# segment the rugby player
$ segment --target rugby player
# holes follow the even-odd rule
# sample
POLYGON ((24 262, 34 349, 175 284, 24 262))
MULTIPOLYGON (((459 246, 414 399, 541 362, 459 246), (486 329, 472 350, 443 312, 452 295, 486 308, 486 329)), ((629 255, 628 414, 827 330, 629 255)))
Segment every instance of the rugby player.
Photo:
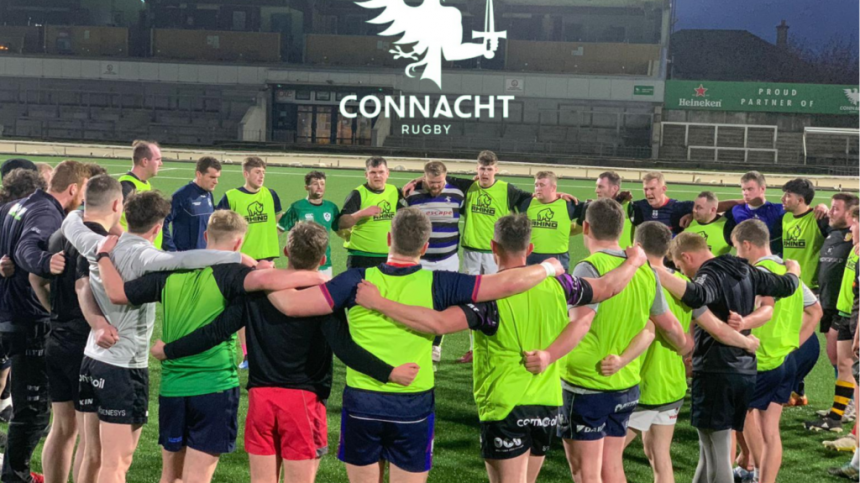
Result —
MULTIPOLYGON (((602 301, 616 294, 625 287, 645 259, 637 247, 627 251, 631 258, 616 269, 597 279, 582 279, 565 274, 549 279, 523 293, 492 302, 455 306, 441 312, 382 298, 378 287, 365 280, 357 289, 356 302, 367 309, 376 311, 416 331, 439 335, 470 329, 475 331, 474 395, 481 423, 481 450, 491 482, 535 482, 555 433, 558 420, 558 410, 562 403, 558 366, 535 353, 551 345, 568 325, 578 325, 577 320, 569 319, 568 307, 602 301), (530 374, 528 362, 533 355, 533 369, 538 375, 530 374)), ((524 266, 531 249, 531 222, 524 214, 503 216, 496 224, 492 248, 501 272, 524 266)))
POLYGON ((426 252, 432 228, 426 214, 414 208, 403 208, 394 216, 389 237, 390 253, 386 263, 374 268, 348 270, 324 285, 299 291, 283 291, 270 294, 269 298, 280 311, 294 317, 326 315, 345 308, 348 314, 351 334, 358 344, 389 364, 396 365, 412 362, 425 369, 408 388, 385 384, 349 369, 344 393, 339 458, 346 463, 348 476, 352 482, 377 481, 381 475, 380 460, 390 461, 390 481, 425 481, 431 466, 434 419, 434 374, 432 370, 432 335, 419 334, 394 323, 380 314, 357 305, 354 300, 357 287, 364 278, 380 287, 383 296, 409 304, 440 310, 453 305, 498 299, 522 292, 563 271, 557 260, 549 260, 540 265, 515 269, 488 276, 471 276, 452 272, 421 270, 420 257, 426 252))
MULTIPOLYGON (((292 203, 282 218, 278 221, 278 230, 288 232, 300 222, 312 221, 324 227, 329 234, 332 230, 338 231, 337 224, 341 212, 335 203, 324 199, 326 188, 326 174, 319 171, 311 171, 305 175, 304 180, 307 197, 292 203)), ((325 255, 326 259, 318 271, 331 279, 332 275, 332 262, 330 244, 327 243, 325 255)))

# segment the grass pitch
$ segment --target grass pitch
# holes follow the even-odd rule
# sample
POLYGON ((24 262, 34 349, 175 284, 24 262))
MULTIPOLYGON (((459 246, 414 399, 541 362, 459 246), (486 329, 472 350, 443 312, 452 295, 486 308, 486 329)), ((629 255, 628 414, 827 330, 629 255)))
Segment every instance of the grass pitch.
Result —
MULTIPOLYGON (((471 366, 453 363, 468 347, 468 334, 460 333, 446 337, 443 346, 443 361, 436 375, 436 429, 434 467, 429 476, 429 482, 465 482, 488 481, 480 454, 478 418, 471 390, 471 366)), ((781 483, 801 483, 838 480, 827 475, 826 467, 844 464, 851 454, 826 452, 821 445, 822 440, 835 439, 835 434, 809 433, 802 428, 802 421, 814 418, 814 410, 828 408, 832 399, 834 375, 823 349, 825 340, 821 337, 822 353, 818 364, 806 382, 811 405, 805 408, 786 408, 782 421, 784 460, 779 479, 781 483)), ((161 372, 160 363, 150 360, 151 393, 149 423, 145 426, 128 478, 129 482, 158 482, 161 469, 161 450, 157 443, 158 396, 161 372)), ((328 402, 329 454, 322 459, 317 482, 342 482, 347 480, 344 466, 335 457, 340 428, 341 390, 344 384, 344 365, 336 360, 333 392, 328 402)), ((672 449, 676 481, 691 481, 698 459, 697 433, 689 424, 689 400, 681 411, 672 449)), ((215 482, 233 483, 249 480, 248 460, 243 443, 244 416, 247 412, 247 372, 242 372, 241 422, 236 452, 223 456, 214 477, 215 482)), ((268 170, 265 185, 277 192, 285 209, 294 201, 304 197, 303 175, 310 169, 273 167, 268 170)), ((169 195, 194 178, 194 165, 189 163, 167 162, 152 183, 155 188, 169 195)), ((326 197, 341 206, 350 191, 363 183, 363 172, 354 170, 331 170, 326 170, 328 176, 326 197)), ((625 453, 624 462, 628 480, 632 483, 652 481, 651 471, 639 442, 634 442, 625 453)), ((539 478, 543 482, 563 482, 571 480, 560 441, 555 441, 539 478)), ((226 190, 244 185, 240 165, 225 165, 215 195, 216 203, 226 190)), ((594 182, 563 179, 559 181, 559 190, 583 199, 594 198, 594 182)), ((683 200, 693 199, 705 187, 686 185, 669 185, 668 195, 683 200)), ((335 275, 345 269, 346 251, 333 236, 332 255, 335 275)), ((113 175, 118 176, 130 168, 130 161, 106 159, 97 161, 113 175)), ((571 239, 571 259, 574 263, 586 256, 581 237, 571 239)), ((391 172, 390 182, 400 187, 418 174, 414 173, 391 172)), ((740 198, 740 190, 728 187, 713 187, 720 199, 740 198)), ((530 191, 531 178, 502 178, 530 191)), ((641 198, 641 186, 629 182, 624 188, 633 191, 635 199, 641 198)), ((41 447, 35 452, 33 470, 39 471, 41 464, 41 447)), ((53 157, 29 157, 34 161, 44 161, 55 164, 63 159, 53 157)), ((770 201, 778 201, 781 192, 775 189, 769 194, 770 201)), ((160 337, 161 330, 159 317, 153 337, 160 337)), ((286 266, 282 258, 278 266, 286 266)))

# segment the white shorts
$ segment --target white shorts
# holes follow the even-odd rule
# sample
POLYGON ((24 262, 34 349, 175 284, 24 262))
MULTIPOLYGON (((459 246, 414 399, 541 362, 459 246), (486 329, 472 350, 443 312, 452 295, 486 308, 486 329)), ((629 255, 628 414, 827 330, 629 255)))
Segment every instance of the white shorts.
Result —
POLYGON ((455 253, 444 260, 433 261, 421 260, 421 264, 422 268, 432 271, 443 271, 458 272, 460 264, 458 254, 455 253))
POLYGON ((333 267, 330 267, 326 269, 319 269, 319 272, 325 275, 330 279, 333 277, 333 267))
POLYGON ((641 409, 637 408, 630 416, 628 424, 628 428, 643 432, 648 431, 652 425, 670 426, 676 424, 680 410, 680 406, 668 409, 661 411, 657 409, 652 410, 648 409, 641 409))
POLYGON ((498 267, 495 262, 493 253, 483 253, 463 248, 463 273, 470 275, 486 275, 498 273, 498 267))

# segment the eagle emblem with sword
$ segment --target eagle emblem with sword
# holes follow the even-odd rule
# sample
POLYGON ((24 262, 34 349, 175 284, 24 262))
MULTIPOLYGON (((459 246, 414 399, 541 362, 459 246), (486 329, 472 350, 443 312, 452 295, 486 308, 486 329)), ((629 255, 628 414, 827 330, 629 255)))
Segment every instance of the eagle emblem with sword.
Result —
POLYGON ((367 0, 356 4, 369 9, 383 9, 379 15, 368 22, 375 25, 390 24, 380 35, 385 36, 402 36, 394 42, 396 48, 389 51, 395 59, 404 58, 416 60, 405 68, 406 75, 412 79, 416 68, 424 66, 420 78, 431 80, 441 89, 441 70, 442 58, 448 61, 464 60, 483 56, 488 59, 494 58, 500 39, 507 38, 507 31, 495 31, 493 0, 487 0, 483 32, 472 31, 472 39, 481 39, 481 43, 463 42, 462 13, 455 7, 441 5, 442 0, 424 0, 421 5, 414 7, 407 5, 404 0, 367 0), (412 45, 412 51, 406 53, 402 47, 412 45))

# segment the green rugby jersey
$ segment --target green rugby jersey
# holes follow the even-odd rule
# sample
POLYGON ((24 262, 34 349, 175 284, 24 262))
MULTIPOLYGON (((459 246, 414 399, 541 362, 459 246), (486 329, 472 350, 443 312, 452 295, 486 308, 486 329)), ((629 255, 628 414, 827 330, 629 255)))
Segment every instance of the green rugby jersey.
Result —
MULTIPOLYGON (((763 372, 773 370, 782 365, 788 355, 799 347, 799 337, 802 324, 804 307, 806 305, 804 287, 800 287, 796 292, 789 297, 776 300, 771 319, 762 326, 751 330, 752 334, 760 340, 760 346, 756 352, 757 372, 763 372)), ((760 259, 755 263, 756 267, 778 275, 784 275, 787 270, 782 260, 774 255, 760 259)))
POLYGON ((857 280, 856 266, 858 261, 858 253, 854 247, 850 252, 847 260, 837 301, 837 308, 840 314, 847 318, 851 315, 854 301, 854 294, 853 287, 857 280))
MULTIPOLYGON (((640 383, 640 403, 649 406, 659 406, 675 402, 684 398, 687 389, 685 365, 683 359, 665 338, 660 331, 657 331, 655 340, 641 358, 640 383)), ((663 293, 669 308, 678 320, 686 333, 689 329, 692 318, 692 310, 675 297, 663 287, 663 293)), ((688 282, 688 278, 678 271, 672 271, 674 276, 688 282)))
MULTIPOLYGON (((224 311, 229 300, 244 294, 244 280, 251 269, 240 264, 223 264, 199 270, 171 272, 155 272, 124 284, 130 305, 138 305, 161 301, 163 309, 163 328, 162 341, 170 343, 208 324, 224 311)), ((187 397, 220 392, 239 386, 236 362, 235 334, 231 339, 197 355, 162 362, 162 375, 160 395, 166 397, 187 397)))
POLYGON ((277 216, 281 211, 280 200, 275 192, 264 187, 253 193, 242 187, 241 188, 228 190, 218 204, 217 209, 229 209, 235 211, 246 219, 248 223, 248 228, 245 239, 240 251, 252 258, 259 260, 276 258, 280 257, 280 249, 277 225, 277 216))
POLYGON ((719 216, 709 223, 702 224, 694 219, 684 231, 698 234, 707 240, 709 250, 716 256, 724 255, 730 252, 732 247, 727 239, 725 229, 727 220, 724 216, 719 216))
POLYGON ((505 419, 514 407, 525 405, 561 406, 562 399, 559 368, 560 364, 551 364, 544 373, 534 375, 526 370, 523 361, 523 351, 542 350, 550 345, 568 324, 567 298, 561 284, 555 278, 548 278, 528 291, 496 302, 499 312, 499 325, 495 334, 488 335, 480 331, 474 331, 473 391, 481 421, 499 421, 505 419))
MULTIPOLYGON (((131 183, 134 187, 136 192, 143 192, 152 190, 151 184, 147 181, 142 181, 131 173, 127 173, 119 177, 118 180, 120 183, 125 182, 131 183)), ((153 241, 153 245, 157 248, 161 249, 162 247, 163 234, 160 230, 153 241)), ((123 212, 120 220, 120 224, 124 231, 128 231, 128 226, 125 212, 123 212)))
MULTIPOLYGON (((277 225, 282 231, 289 231, 299 222, 314 222, 319 224, 325 228, 329 233, 333 230, 333 226, 336 222, 340 213, 337 205, 330 201, 324 200, 319 204, 312 203, 307 198, 293 202, 277 225)), ((324 265, 320 267, 323 270, 331 267, 331 249, 329 244, 326 248, 326 261, 324 265)))
POLYGON ((394 185, 386 184, 382 192, 378 193, 372 190, 365 184, 357 188, 350 195, 351 199, 357 193, 359 200, 359 206, 354 210, 347 210, 347 206, 352 204, 349 198, 344 206, 343 214, 350 214, 376 205, 381 209, 379 214, 359 220, 352 229, 349 237, 344 246, 351 255, 383 257, 387 257, 389 248, 387 236, 391 229, 391 222, 401 204, 400 202, 401 196, 399 191, 394 185))
MULTIPOLYGON (((600 303, 587 306, 596 312, 590 329, 580 343, 567 357, 565 366, 562 370, 562 380, 571 385, 598 391, 617 391, 627 389, 640 384, 641 357, 636 359, 612 376, 603 376, 599 370, 600 361, 610 354, 621 355, 635 336, 644 329, 651 315, 660 315, 669 309, 656 275, 650 265, 643 265, 637 271, 630 283, 616 296, 600 303)), ((627 257, 621 250, 604 250, 592 254, 577 265, 573 272, 574 276, 594 278, 601 276, 621 265, 627 257)))
POLYGON ((801 280, 809 287, 814 290, 818 288, 818 274, 820 251, 825 239, 823 232, 827 227, 816 219, 813 210, 811 209, 802 215, 796 216, 788 212, 784 214, 782 221, 782 228, 783 258, 797 260, 801 267, 801 280))

